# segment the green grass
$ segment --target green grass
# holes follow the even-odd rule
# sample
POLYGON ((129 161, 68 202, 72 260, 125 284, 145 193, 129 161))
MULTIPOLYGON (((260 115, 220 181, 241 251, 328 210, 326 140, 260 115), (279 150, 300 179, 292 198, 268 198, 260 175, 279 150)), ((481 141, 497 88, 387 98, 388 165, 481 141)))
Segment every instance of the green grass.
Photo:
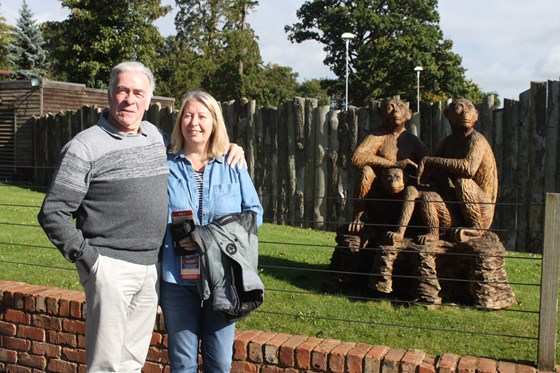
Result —
MULTIPOLYGON (((266 287, 265 301, 261 308, 237 324, 240 329, 256 329, 374 344, 406 349, 415 348, 436 356, 443 353, 482 356, 503 360, 535 362, 537 357, 538 313, 512 311, 539 311, 539 290, 537 286, 513 285, 517 302, 510 310, 490 311, 450 306, 427 308, 417 305, 399 304, 384 300, 376 300, 326 292, 322 289, 329 278, 328 267, 335 243, 335 233, 265 224, 259 231, 261 276, 266 287), (480 331, 491 335, 479 335, 480 331)), ((0 279, 47 285, 70 289, 81 289, 75 270, 49 242, 36 221, 36 216, 43 197, 43 190, 0 184, 0 279)), ((507 267, 508 278, 511 283, 536 284, 540 282, 540 256, 508 252, 507 267)))

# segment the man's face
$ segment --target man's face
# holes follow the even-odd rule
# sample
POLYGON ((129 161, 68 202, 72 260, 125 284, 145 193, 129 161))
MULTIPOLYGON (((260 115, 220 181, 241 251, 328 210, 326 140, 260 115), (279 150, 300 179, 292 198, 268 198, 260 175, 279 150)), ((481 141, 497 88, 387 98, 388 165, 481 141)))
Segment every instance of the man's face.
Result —
POLYGON ((118 76, 112 91, 109 95, 109 104, 110 122, 122 132, 137 133, 144 114, 148 108, 150 101, 150 83, 148 77, 142 73, 136 72, 121 72, 118 76))

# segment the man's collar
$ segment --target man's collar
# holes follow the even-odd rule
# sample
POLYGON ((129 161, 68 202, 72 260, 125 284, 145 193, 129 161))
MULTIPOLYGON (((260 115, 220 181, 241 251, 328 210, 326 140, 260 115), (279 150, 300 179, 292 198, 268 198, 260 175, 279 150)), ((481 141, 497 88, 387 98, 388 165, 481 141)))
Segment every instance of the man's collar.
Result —
MULTIPOLYGON (((108 110, 103 110, 100 115, 100 119, 97 124, 106 132, 113 137, 118 139, 122 139, 127 136, 134 136, 134 134, 126 133, 128 132, 121 131, 109 122, 108 118, 110 114, 108 110)), ((142 134, 144 136, 148 136, 144 129, 144 125, 142 120, 139 129, 139 134, 142 134)))

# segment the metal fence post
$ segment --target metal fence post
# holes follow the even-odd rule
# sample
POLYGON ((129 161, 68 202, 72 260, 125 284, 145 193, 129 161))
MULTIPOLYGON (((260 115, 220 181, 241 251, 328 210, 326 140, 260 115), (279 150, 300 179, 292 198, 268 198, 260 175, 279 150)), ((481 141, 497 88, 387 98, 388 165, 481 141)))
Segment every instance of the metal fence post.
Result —
POLYGON ((541 371, 555 371, 556 336, 558 305, 559 271, 560 255, 560 194, 554 193, 547 193, 546 198, 544 236, 544 245, 542 261, 541 280, 538 350, 537 368, 541 371))

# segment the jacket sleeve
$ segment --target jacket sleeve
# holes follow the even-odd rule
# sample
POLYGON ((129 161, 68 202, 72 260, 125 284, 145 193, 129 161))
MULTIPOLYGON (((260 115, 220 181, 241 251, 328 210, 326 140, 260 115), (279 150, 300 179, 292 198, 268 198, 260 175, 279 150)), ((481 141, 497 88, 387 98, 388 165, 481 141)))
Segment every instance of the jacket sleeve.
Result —
POLYGON ((78 210, 88 189, 91 172, 91 163, 83 158, 84 146, 76 140, 72 140, 62 150, 58 165, 38 215, 38 220, 49 239, 61 252, 65 258, 71 262, 81 261, 88 270, 94 263, 98 255, 88 244, 82 233, 73 222, 75 212, 78 210))

